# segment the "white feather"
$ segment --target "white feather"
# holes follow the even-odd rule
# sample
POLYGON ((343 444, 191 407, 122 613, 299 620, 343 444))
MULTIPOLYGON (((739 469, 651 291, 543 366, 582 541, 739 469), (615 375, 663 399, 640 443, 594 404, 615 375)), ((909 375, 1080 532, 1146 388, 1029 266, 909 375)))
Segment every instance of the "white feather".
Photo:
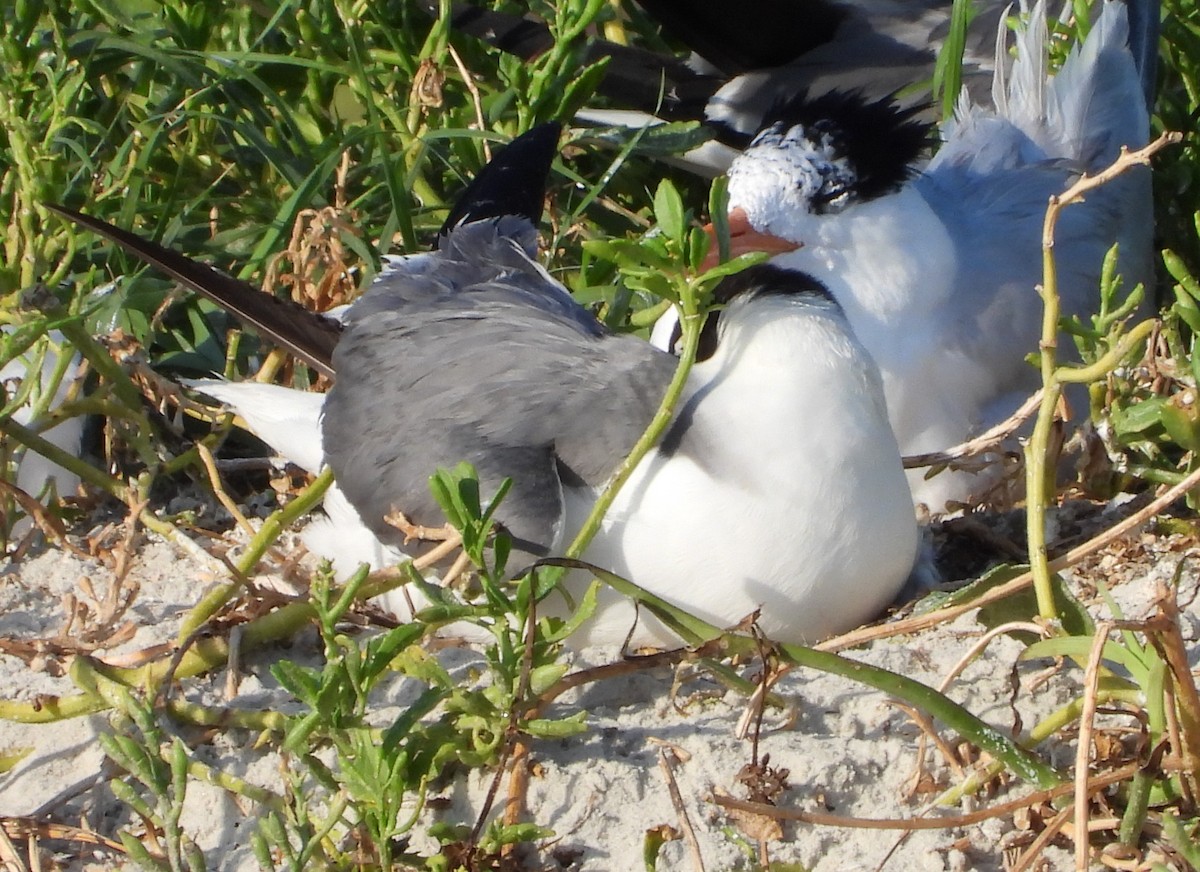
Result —
MULTIPOLYGON (((45 401, 45 394, 51 387, 50 383, 64 353, 72 355, 65 374, 56 386, 54 394, 45 404, 45 411, 53 412, 65 401, 79 369, 81 358, 66 343, 65 338, 57 329, 49 332, 49 340, 28 402, 13 413, 12 419, 25 427, 35 423, 33 405, 45 401)), ((19 454, 14 482, 18 488, 35 497, 51 490, 59 496, 73 495, 80 484, 79 477, 33 451, 27 450, 19 454)), ((77 458, 80 453, 84 422, 80 415, 67 419, 39 434, 56 446, 77 458)), ((0 382, 10 398, 25 380, 30 379, 30 368, 38 365, 35 346, 27 352, 10 360, 0 371, 0 382)), ((30 528, 31 521, 25 517, 9 531, 11 536, 18 537, 30 528)))
POLYGON ((254 382, 231 382, 214 379, 185 380, 184 384, 221 402, 245 420, 252 432, 269 445, 286 460, 313 474, 318 473, 323 465, 323 450, 320 421, 324 398, 323 394, 298 390, 277 385, 254 382))
MULTIPOLYGON (((747 302, 739 298, 723 313, 721 339, 714 357, 695 365, 684 401, 698 397, 690 429, 704 446, 702 459, 654 451, 640 464, 618 498, 584 559, 610 569, 719 626, 729 626, 761 608, 760 627, 775 640, 812 642, 875 617, 893 600, 914 565, 917 529, 895 439, 889 427, 877 370, 833 303, 774 297, 747 302)), ((582 644, 620 643, 635 621, 630 603, 606 589, 596 619, 585 627, 582 644)), ((644 614, 633 637, 634 644, 672 644, 673 636, 644 614)), ((569 528, 577 529, 595 494, 575 492, 568 503, 569 528)), ((582 594, 582 580, 573 581, 575 596, 582 594)))
MULTIPOLYGON (((1045 7, 1039 2, 1017 38, 1020 54, 1007 78, 998 70, 996 110, 973 106, 963 96, 954 122, 946 126, 946 142, 923 173, 895 194, 852 205, 837 214, 812 214, 782 170, 788 160, 766 149, 749 148, 730 170, 730 205, 743 207, 755 228, 803 245, 775 262, 814 275, 841 302, 853 329, 881 368, 891 421, 905 455, 945 450, 1005 418, 1036 383, 1036 373, 1022 361, 1036 347, 1041 307, 1033 287, 1041 278, 1040 228, 1048 196, 1065 188, 1073 169, 1095 171, 1114 159, 1121 145, 1140 146, 1148 139, 1148 116, 1138 76, 1126 44, 1128 28, 1124 3, 1107 0, 1085 44, 1071 53, 1057 77, 1047 77, 1045 7)), ((1115 240, 1121 243, 1121 268, 1128 286, 1152 276, 1149 175, 1135 171, 1063 216, 1057 246, 1065 311, 1086 311, 1097 287, 1101 255, 1115 240)), ((988 483, 967 473, 943 473, 926 482, 920 469, 910 476, 914 498, 939 512, 948 500, 967 502, 988 483)))

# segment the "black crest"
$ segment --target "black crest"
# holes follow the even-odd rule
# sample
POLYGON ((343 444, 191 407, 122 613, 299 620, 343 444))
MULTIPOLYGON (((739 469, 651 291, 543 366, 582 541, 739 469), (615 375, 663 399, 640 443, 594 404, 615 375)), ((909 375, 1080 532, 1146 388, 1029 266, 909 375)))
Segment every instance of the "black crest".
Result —
POLYGON ((532 128, 495 153, 491 161, 483 167, 456 202, 439 233, 439 238, 461 224, 512 215, 525 217, 535 224, 539 221, 543 210, 547 177, 557 148, 562 126, 557 122, 548 122, 532 128))
POLYGON ((760 133, 773 129, 783 132, 799 124, 814 138, 822 134, 830 136, 836 149, 850 161, 858 178, 854 190, 864 201, 897 190, 912 174, 914 165, 935 140, 934 125, 919 120, 918 114, 927 108, 923 104, 902 109, 891 95, 872 102, 859 91, 835 91, 811 99, 804 93, 777 103, 765 117, 760 133))
POLYGON ((755 265, 723 278, 713 290, 714 301, 724 305, 745 293, 757 296, 808 296, 836 303, 833 297, 823 284, 808 274, 798 270, 785 268, 769 263, 755 265))

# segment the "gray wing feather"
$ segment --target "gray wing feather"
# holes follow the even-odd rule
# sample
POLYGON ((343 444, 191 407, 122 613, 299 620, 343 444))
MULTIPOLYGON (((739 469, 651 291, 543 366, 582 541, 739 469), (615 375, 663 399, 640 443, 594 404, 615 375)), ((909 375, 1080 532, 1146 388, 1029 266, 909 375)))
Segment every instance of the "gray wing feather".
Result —
MULTIPOLYGON (((957 312, 945 341, 995 369, 999 383, 1005 370, 1022 384, 1036 383, 1036 373, 1011 354, 1012 342, 1033 349, 1040 332, 1042 305, 1032 288, 1042 280, 1041 219, 1051 194, 1060 194, 1082 172, 1096 173, 1115 159, 1121 146, 1138 147, 1148 141, 1148 122, 1138 74, 1127 48, 1126 12, 1121 3, 1106 4, 1084 46, 1076 48, 1059 73, 1047 83, 1045 68, 1045 29, 1038 15, 1018 39, 1020 57, 1007 81, 997 74, 998 90, 1007 90, 1005 118, 974 108, 959 116, 953 136, 915 184, 954 235, 959 254, 957 312)), ((1152 200, 1148 167, 1137 167, 1061 212, 1054 244, 1063 314, 1080 315, 1095 311, 1102 257, 1114 241, 1121 243, 1119 269, 1127 287, 1153 281, 1152 200)))
MULTIPOLYGON (((1006 370, 1008 379, 1036 384, 1036 371, 1011 354, 1014 341, 1033 349, 1040 334, 1042 306, 1034 287, 1042 282, 1041 222, 1030 217, 1042 215, 1051 194, 1061 193, 1079 172, 1079 166, 1066 161, 1045 161, 1041 165, 990 173, 944 172, 917 180, 920 189, 948 227, 955 227, 955 244, 959 253, 954 316, 943 340, 993 367, 999 381, 1006 370), (996 287, 999 276, 1005 279, 1003 287, 996 287)), ((1103 255, 1114 240, 1121 242, 1120 270, 1127 288, 1153 277, 1149 241, 1138 237, 1152 228, 1148 174, 1137 170, 1089 194, 1085 202, 1062 211, 1058 225, 1055 249, 1063 314, 1083 315, 1095 310, 1103 255)))
MULTIPOLYGON (((1107 3, 1086 42, 1074 50, 1058 74, 1046 83, 1044 22, 1036 12, 1028 28, 1018 36, 1019 58, 1007 80, 997 74, 998 89, 1008 91, 1004 118, 977 108, 960 113, 950 140, 915 184, 954 235, 959 257, 954 335, 946 336, 947 344, 960 344, 974 358, 996 367, 998 378, 1006 366, 1014 379, 1034 374, 1010 353, 1012 341, 1033 349, 1039 334, 1042 306, 1032 288, 1042 280, 1041 221, 1050 195, 1059 194, 1082 172, 1096 173, 1115 159, 1121 146, 1139 147, 1148 140, 1148 121, 1138 73, 1127 48, 1126 7, 1107 3)), ((1114 240, 1120 243, 1119 269, 1128 287, 1153 280, 1152 201, 1148 168, 1137 167, 1061 212, 1055 242, 1059 292, 1064 314, 1082 315, 1095 311, 1102 258, 1114 240)))
POLYGON ((674 359, 635 338, 611 334, 488 222, 455 230, 436 270, 425 260, 413 273, 395 272, 372 288, 348 314, 346 331, 334 355, 339 380, 326 401, 323 428, 326 457, 341 487, 372 530, 387 542, 401 537, 381 519, 395 507, 416 524, 437 525, 442 516, 427 487, 434 470, 465 460, 477 466, 485 499, 509 476, 514 484, 496 517, 515 538, 518 552, 544 554, 560 533, 563 483, 599 486, 605 481, 650 421, 675 368, 674 359))

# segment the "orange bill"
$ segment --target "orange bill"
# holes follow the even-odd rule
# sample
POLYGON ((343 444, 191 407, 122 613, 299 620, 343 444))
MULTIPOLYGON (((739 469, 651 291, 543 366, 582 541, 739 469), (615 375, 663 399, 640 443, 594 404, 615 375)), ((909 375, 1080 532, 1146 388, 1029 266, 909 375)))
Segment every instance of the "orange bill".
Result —
MULTIPOLYGON (((769 234, 757 231, 750 223, 745 210, 736 206, 728 215, 730 234, 730 258, 752 252, 765 252, 771 255, 786 253, 798 249, 801 245, 769 234)), ((718 247, 714 227, 710 224, 704 228, 711 242, 708 254, 702 265, 702 269, 709 269, 718 265, 718 247)))

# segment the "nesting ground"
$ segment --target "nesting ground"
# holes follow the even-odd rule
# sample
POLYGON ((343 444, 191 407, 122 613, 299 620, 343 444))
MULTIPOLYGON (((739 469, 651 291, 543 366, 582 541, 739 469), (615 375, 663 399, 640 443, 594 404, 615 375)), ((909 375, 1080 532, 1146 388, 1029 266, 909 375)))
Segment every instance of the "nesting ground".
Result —
MULTIPOLYGON (((709 798, 716 790, 741 795, 736 776, 752 755, 751 743, 733 735, 747 702, 695 671, 677 677, 663 667, 584 687, 559 701, 560 712, 584 708, 591 728, 581 737, 535 744, 529 817, 555 832, 531 868, 640 870, 645 832, 660 825, 681 826, 680 814, 670 797, 667 769, 671 769, 707 870, 752 868, 753 844, 709 798)), ((919 762, 920 728, 882 693, 831 675, 799 670, 783 678, 776 689, 790 701, 791 711, 767 709, 760 749, 772 766, 788 770, 781 805, 859 818, 899 818, 920 815, 928 802, 960 777, 932 746, 919 762)), ((97 616, 115 575, 103 562, 50 546, 2 568, 0 593, 0 698, 19 701, 74 691, 53 641, 66 624, 66 610, 95 599, 87 611, 97 616)), ((32 749, 16 768, 0 778, 0 814, 92 828, 111 839, 120 827, 141 827, 107 786, 114 772, 96 741, 97 732, 110 729, 108 715, 100 714, 35 726, 0 720, 0 753, 32 749)), ((788 824, 769 846, 770 858, 820 870, 997 870, 1035 835, 1010 815, 966 827, 910 833, 788 824)), ((173 640, 183 615, 217 577, 213 564, 150 536, 135 546, 126 586, 137 584, 133 605, 116 626, 129 623, 124 641, 94 653, 114 662, 135 663, 139 652, 173 640)), ((1023 645, 1000 637, 950 687, 949 694, 987 722, 1007 732, 1018 722, 1026 728, 1079 693, 1080 674, 1069 665, 1045 680, 1046 661, 1016 664, 1023 645)), ((1099 616, 1094 581, 1104 579, 1130 618, 1148 611, 1156 581, 1172 579, 1182 560, 1181 599, 1197 584, 1188 557, 1196 552, 1191 536, 1140 533, 1124 540, 1076 571, 1072 583, 1099 616)), ((305 631, 289 644, 245 656, 236 683, 224 673, 182 683, 181 696, 212 705, 300 711, 269 673, 270 662, 281 657, 315 664, 320 650, 315 632, 305 631)), ((253 810, 214 787, 194 782, 188 795, 183 825, 203 849, 209 869, 257 869, 248 842, 257 822, 253 810)), ((953 623, 912 636, 882 640, 847 654, 936 686, 983 632, 970 614, 953 623)), ((255 784, 280 788, 279 757, 270 750, 251 748, 256 736, 239 730, 202 731, 179 730, 200 759, 255 784)), ((478 773, 446 782, 428 818, 471 823, 489 782, 478 773)), ((126 861, 119 853, 89 844, 42 837, 41 849, 64 869, 121 868, 126 861)), ((399 679, 380 694, 376 715, 387 723, 414 693, 399 679)), ((698 869, 684 841, 671 841, 662 850, 659 869, 698 869)), ((437 654, 454 674, 466 675, 480 662, 477 652, 450 646, 437 654)), ((1012 781, 950 814, 1020 795, 1024 787, 1012 781)), ((1069 769, 1076 750, 1067 741, 1041 750, 1053 765, 1069 769)), ((1070 844, 1064 840, 1045 853, 1053 868, 1070 868, 1070 844)), ((1184 612, 1185 638, 1200 635, 1200 610, 1193 603, 1184 612)), ((575 657, 574 666, 612 661, 613 653, 590 649, 575 657)), ((67 639, 85 643, 87 626, 77 621, 67 639)), ((413 846, 430 850, 433 843, 418 836, 413 846)))

